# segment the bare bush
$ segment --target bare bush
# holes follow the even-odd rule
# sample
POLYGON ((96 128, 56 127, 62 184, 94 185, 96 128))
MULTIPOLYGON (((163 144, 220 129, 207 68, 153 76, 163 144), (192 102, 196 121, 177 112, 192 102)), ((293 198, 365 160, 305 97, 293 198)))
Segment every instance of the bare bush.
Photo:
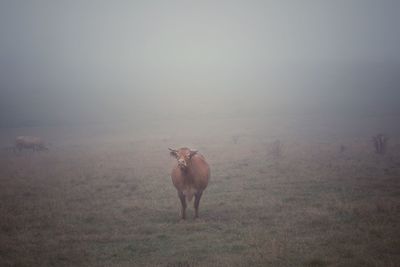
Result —
POLYGON ((388 139, 385 135, 381 134, 378 134, 372 138, 374 147, 377 154, 385 154, 387 149, 387 145, 388 139))

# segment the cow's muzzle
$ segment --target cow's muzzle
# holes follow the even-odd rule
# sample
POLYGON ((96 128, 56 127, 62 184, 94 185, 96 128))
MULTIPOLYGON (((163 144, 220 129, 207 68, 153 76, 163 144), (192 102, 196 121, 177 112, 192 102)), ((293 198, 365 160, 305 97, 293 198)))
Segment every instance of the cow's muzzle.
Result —
POLYGON ((187 164, 185 160, 181 159, 178 160, 178 165, 181 169, 185 169, 187 166, 187 164))

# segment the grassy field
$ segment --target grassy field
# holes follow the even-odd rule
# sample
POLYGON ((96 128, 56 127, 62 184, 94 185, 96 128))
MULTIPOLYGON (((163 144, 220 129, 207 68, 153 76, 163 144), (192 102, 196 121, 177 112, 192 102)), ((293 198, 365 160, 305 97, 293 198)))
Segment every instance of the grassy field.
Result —
MULTIPOLYGON (((327 130, 322 127, 309 128, 306 121, 293 129, 282 123, 264 127, 257 121, 231 121, 223 126, 220 121, 208 122, 207 127, 197 128, 189 121, 181 128, 170 126, 166 123, 151 123, 129 129, 110 127, 87 130, 81 128, 70 133, 66 130, 28 129, 22 134, 40 134, 52 142, 49 152, 16 154, 4 149, 0 155, 0 266, 242 266, 400 266, 400 145, 399 136, 391 136, 387 155, 374 154, 370 132, 335 135, 334 128, 327 130), (188 220, 182 222, 179 215, 180 203, 169 175, 174 159, 169 156, 167 147, 187 146, 198 149, 208 160, 211 167, 211 180, 200 204, 200 219, 193 220, 193 202, 189 205, 188 220), (273 144, 279 139, 282 145, 279 156, 273 144)), ((2 131, 2 141, 5 146, 14 135, 22 133, 22 129, 2 131)))

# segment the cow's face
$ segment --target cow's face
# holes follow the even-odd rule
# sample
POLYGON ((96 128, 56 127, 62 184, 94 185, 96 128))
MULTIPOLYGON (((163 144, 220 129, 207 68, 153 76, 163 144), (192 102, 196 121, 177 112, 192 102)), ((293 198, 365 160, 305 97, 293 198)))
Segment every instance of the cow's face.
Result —
POLYGON ((186 169, 190 163, 190 161, 193 155, 194 155, 198 152, 195 150, 191 150, 187 148, 183 148, 179 149, 178 150, 169 148, 170 152, 170 155, 176 158, 178 162, 178 166, 183 170, 187 170, 186 169))

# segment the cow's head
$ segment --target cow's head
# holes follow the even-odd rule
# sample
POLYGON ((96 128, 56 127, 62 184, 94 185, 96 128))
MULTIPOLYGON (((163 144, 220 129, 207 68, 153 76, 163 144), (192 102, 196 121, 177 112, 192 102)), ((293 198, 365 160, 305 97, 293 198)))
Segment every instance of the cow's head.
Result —
POLYGON ((170 152, 170 155, 176 158, 178 162, 178 166, 183 170, 185 170, 188 166, 190 163, 191 158, 197 153, 197 150, 192 150, 188 148, 173 149, 169 148, 170 152))

